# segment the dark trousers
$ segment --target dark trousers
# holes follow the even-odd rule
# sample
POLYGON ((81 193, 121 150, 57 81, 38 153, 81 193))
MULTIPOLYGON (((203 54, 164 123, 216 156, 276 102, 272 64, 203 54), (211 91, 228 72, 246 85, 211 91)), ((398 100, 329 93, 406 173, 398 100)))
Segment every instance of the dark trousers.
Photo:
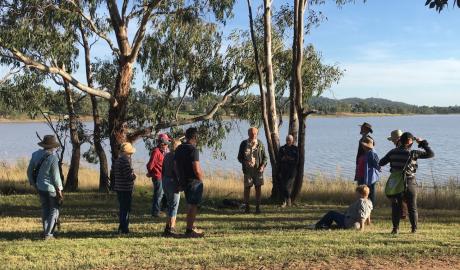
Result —
POLYGON ((119 232, 124 233, 129 233, 129 214, 131 210, 132 198, 132 191, 117 191, 117 195, 119 204, 119 229, 118 227, 119 232))
POLYGON ((163 181, 159 180, 152 179, 153 187, 152 207, 151 213, 154 217, 155 216, 159 215, 161 208, 162 201, 164 193, 163 191, 162 182, 163 181))
POLYGON ((376 194, 375 185, 377 184, 373 183, 375 184, 367 185, 369 188, 369 192, 370 190, 368 198, 371 200, 374 210, 376 206, 376 194))
POLYGON ((291 194, 292 187, 295 179, 295 174, 293 175, 284 174, 280 174, 280 186, 281 196, 284 201, 288 200, 290 198, 291 194))
POLYGON ((315 227, 318 229, 323 228, 330 228, 333 222, 337 223, 338 228, 342 229, 346 227, 345 224, 345 215, 336 211, 330 211, 325 215, 317 222, 315 227))
POLYGON ((412 229, 417 229, 418 216, 417 209, 417 205, 416 186, 415 182, 408 183, 406 191, 400 194, 399 194, 392 198, 392 218, 393 228, 398 229, 399 227, 403 204, 403 199, 405 199, 407 203, 409 219, 412 227, 412 229))

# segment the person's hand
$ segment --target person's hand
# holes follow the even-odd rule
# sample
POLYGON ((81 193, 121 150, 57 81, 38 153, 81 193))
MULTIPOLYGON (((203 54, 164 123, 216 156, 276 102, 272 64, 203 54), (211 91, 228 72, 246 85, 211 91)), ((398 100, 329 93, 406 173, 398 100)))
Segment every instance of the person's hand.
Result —
POLYGON ((61 192, 61 190, 57 190, 56 194, 57 198, 57 199, 60 205, 63 201, 64 197, 62 190, 61 192))
POLYGON ((261 174, 264 170, 264 166, 262 166, 259 168, 259 172, 261 172, 261 174))
POLYGON ((422 138, 416 137, 415 139, 418 144, 419 144, 424 140, 422 138))

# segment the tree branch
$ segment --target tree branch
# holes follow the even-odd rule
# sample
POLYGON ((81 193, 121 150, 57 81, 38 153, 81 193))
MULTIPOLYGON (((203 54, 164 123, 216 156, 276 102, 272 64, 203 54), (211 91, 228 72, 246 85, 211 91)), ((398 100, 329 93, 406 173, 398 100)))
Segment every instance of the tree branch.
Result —
POLYGON ((318 110, 309 110, 305 109, 302 113, 302 114, 304 117, 308 117, 310 114, 314 114, 318 113, 318 110))
POLYGON ((98 36, 107 42, 112 51, 118 55, 120 54, 120 53, 119 49, 115 47, 111 39, 103 32, 99 30, 92 18, 86 15, 77 3, 73 0, 68 0, 68 2, 72 4, 76 9, 78 14, 88 23, 92 31, 98 36))
POLYGON ((196 117, 168 122, 159 123, 152 128, 156 130, 164 129, 165 128, 184 125, 207 120, 212 119, 212 118, 221 106, 222 106, 227 102, 229 97, 250 86, 246 83, 242 83, 244 84, 239 84, 234 86, 225 92, 221 100, 214 105, 207 113, 196 117))
POLYGON ((154 8, 160 4, 161 0, 154 0, 146 7, 144 9, 144 13, 142 18, 138 29, 133 40, 132 50, 130 56, 129 55, 129 60, 131 63, 135 61, 139 52, 143 40, 145 35, 147 24, 154 8))
POLYGON ((177 104, 177 108, 175 114, 175 118, 176 122, 178 120, 178 116, 180 109, 181 108, 187 94, 189 90, 189 88, 187 85, 185 89, 184 88, 184 93, 178 105, 177 104))
POLYGON ((61 69, 56 67, 51 67, 47 65, 38 62, 26 56, 16 49, 14 48, 12 49, 8 49, 12 54, 16 60, 22 62, 27 66, 47 73, 60 75, 63 79, 67 80, 73 85, 77 88, 84 92, 107 99, 114 105, 112 106, 117 106, 117 102, 115 98, 108 92, 92 88, 80 82, 72 76, 72 75, 61 69))

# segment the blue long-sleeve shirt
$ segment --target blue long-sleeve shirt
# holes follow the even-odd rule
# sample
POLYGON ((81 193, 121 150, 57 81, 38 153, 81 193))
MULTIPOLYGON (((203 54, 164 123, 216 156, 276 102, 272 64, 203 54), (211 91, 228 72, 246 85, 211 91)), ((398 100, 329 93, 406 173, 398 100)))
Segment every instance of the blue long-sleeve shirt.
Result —
POLYGON ((56 189, 63 190, 62 180, 60 176, 58 164, 58 159, 56 155, 50 153, 45 150, 41 149, 33 153, 27 171, 28 180, 31 185, 35 184, 33 180, 33 171, 34 169, 45 155, 49 155, 43 162, 38 173, 36 185, 37 189, 42 191, 46 191, 52 193, 56 193, 56 189))

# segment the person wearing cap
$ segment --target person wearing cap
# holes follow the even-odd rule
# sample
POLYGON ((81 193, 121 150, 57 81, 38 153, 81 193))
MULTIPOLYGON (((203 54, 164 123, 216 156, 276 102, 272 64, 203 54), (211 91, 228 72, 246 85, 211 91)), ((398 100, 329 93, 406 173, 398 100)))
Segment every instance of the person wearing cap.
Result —
POLYGON ((374 145, 375 145, 375 141, 373 139, 369 134, 373 133, 373 131, 372 127, 369 123, 365 122, 361 125, 360 126, 360 133, 362 137, 361 137, 359 141, 357 154, 356 157, 356 166, 355 177, 355 181, 358 181, 357 171, 358 165, 358 160, 365 151, 362 145, 362 141, 366 138, 369 138, 373 140, 374 145))
POLYGON ((373 206, 375 207, 376 200, 375 185, 380 179, 380 173, 379 158, 377 154, 374 150, 374 143, 372 139, 367 137, 362 140, 361 145, 364 151, 364 153, 360 156, 358 160, 357 173, 356 172, 358 185, 366 185, 369 189, 369 198, 372 202, 373 206))
POLYGON ((429 146, 427 141, 419 138, 414 137, 410 132, 404 132, 400 138, 400 145, 397 147, 391 150, 380 160, 379 165, 384 166, 390 163, 390 172, 395 172, 402 171, 406 182, 406 186, 405 191, 392 197, 392 220, 393 226, 392 233, 397 234, 399 230, 399 224, 401 216, 401 210, 403 198, 407 199, 409 218, 411 225, 411 230, 413 234, 417 231, 418 221, 416 187, 416 171, 418 167, 417 160, 420 159, 425 159, 434 157, 434 153, 429 146), (414 141, 417 142, 419 148, 424 150, 411 150, 414 141))
POLYGON ((159 217, 161 208, 161 202, 164 195, 162 185, 162 171, 164 156, 168 151, 168 147, 170 143, 170 137, 166 134, 159 134, 157 141, 157 145, 152 151, 150 159, 147 165, 147 177, 152 177, 153 189, 152 206, 151 213, 152 217, 159 217))
POLYGON ((248 128, 248 139, 241 142, 237 158, 242 165, 242 168, 244 176, 244 192, 245 214, 250 212, 249 200, 251 187, 254 186, 256 194, 256 209, 255 213, 257 214, 261 213, 260 209, 261 195, 261 187, 264 183, 263 172, 267 164, 267 158, 263 144, 257 137, 258 133, 258 129, 254 127, 248 128))
POLYGON ((132 194, 135 180, 136 176, 132 167, 132 156, 136 150, 130 142, 126 142, 121 144, 120 149, 120 153, 119 157, 115 160, 112 166, 112 178, 113 190, 117 192, 117 196, 119 204, 119 225, 118 232, 124 234, 129 233, 129 214, 131 210, 132 198, 132 194))
POLYGON ((27 173, 29 182, 39 193, 42 210, 42 216, 43 236, 45 240, 53 239, 56 225, 59 217, 59 205, 63 198, 62 190, 63 190, 62 180, 59 172, 58 157, 52 153, 60 146, 54 135, 45 135, 42 141, 37 144, 43 148, 34 152, 28 166, 27 173))
MULTIPOLYGON (((390 135, 390 137, 386 138, 390 141, 397 147, 400 145, 400 138, 403 133, 401 130, 393 130, 390 135)), ((406 198, 403 197, 402 201, 401 210, 401 219, 406 219, 408 212, 407 202, 406 198)))

